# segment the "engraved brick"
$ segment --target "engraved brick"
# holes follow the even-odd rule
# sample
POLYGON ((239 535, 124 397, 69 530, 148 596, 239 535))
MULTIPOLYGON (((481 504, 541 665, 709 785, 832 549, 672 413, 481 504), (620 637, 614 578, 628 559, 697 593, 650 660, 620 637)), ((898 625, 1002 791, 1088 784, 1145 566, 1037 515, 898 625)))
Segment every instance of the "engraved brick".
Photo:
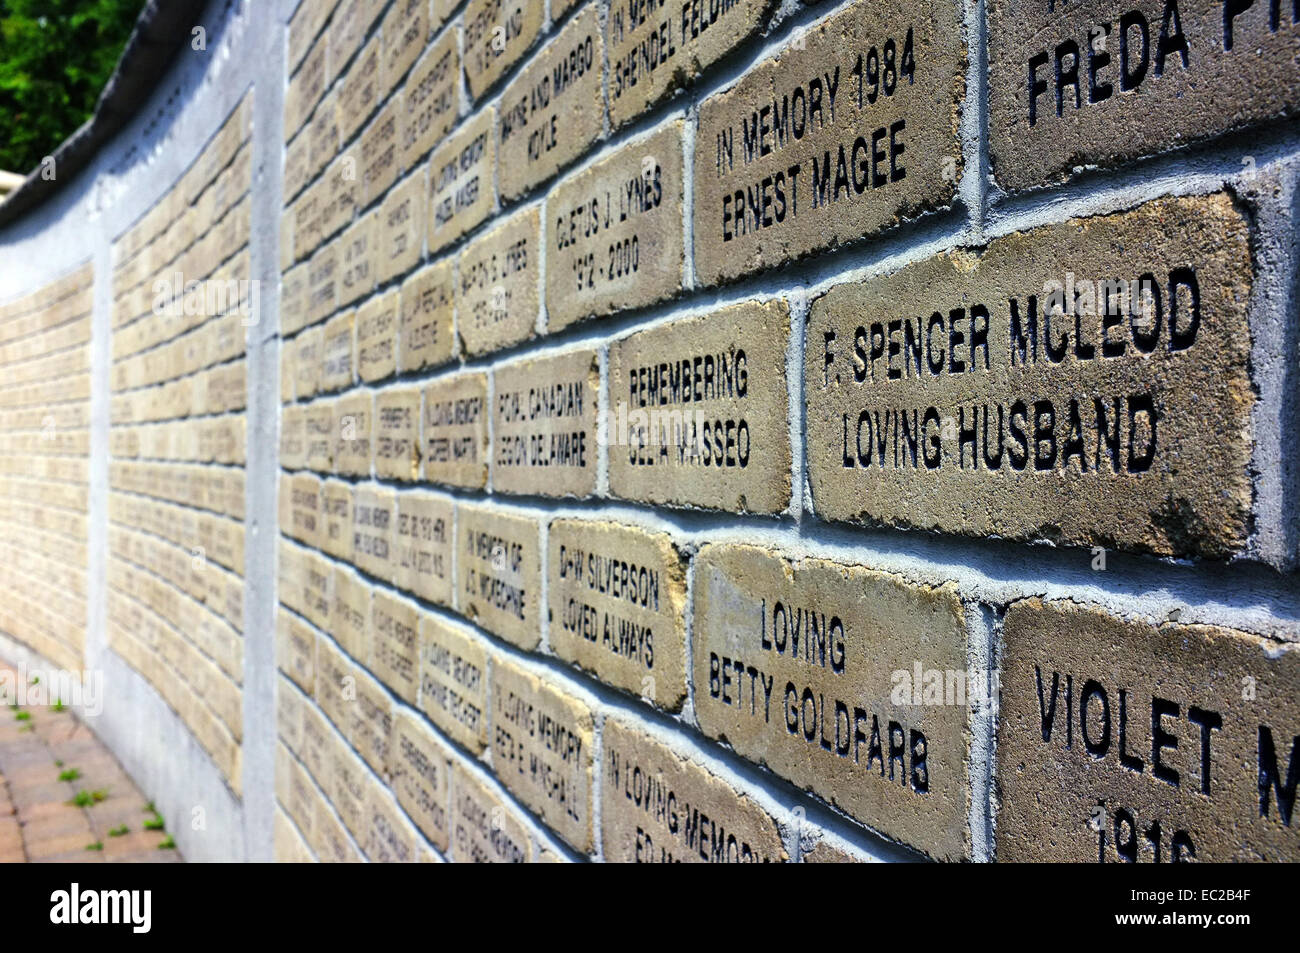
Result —
POLYGON ((618 127, 674 92, 693 83, 703 71, 745 41, 756 36, 777 4, 774 0, 741 0, 733 3, 674 5, 661 3, 612 5, 606 23, 606 39, 609 52, 610 75, 608 84, 611 122, 618 127))
POLYGON ((493 770, 504 785, 580 853, 593 850, 592 803, 594 738, 592 713, 582 701, 514 664, 502 656, 495 656, 491 668, 493 770))
POLYGON ((681 755, 644 732, 611 718, 605 721, 602 736, 602 837, 604 860, 614 863, 693 862, 732 863, 785 862, 787 858, 776 821, 747 795, 701 765, 681 755))
POLYGON ((425 168, 421 166, 406 178, 387 195, 380 213, 379 230, 381 238, 377 262, 379 281, 384 282, 410 271, 418 262, 422 253, 425 234, 426 188, 425 168))
POLYGON ((584 154, 602 133, 604 122, 604 45, 596 4, 587 5, 511 82, 502 95, 498 111, 499 183, 503 198, 516 198, 584 154))
POLYGON ((381 589, 375 589, 371 603, 370 656, 370 668, 400 699, 415 705, 419 680, 419 612, 411 602, 393 596, 381 589))
POLYGON ((506 364, 494 372, 494 443, 492 478, 494 491, 550 496, 589 496, 595 491, 597 447, 596 425, 600 371, 597 351, 580 350, 549 357, 506 364))
POLYGON ((286 271, 282 276, 280 305, 281 333, 287 335, 297 331, 308 323, 308 263, 303 263, 286 271))
POLYGON ((1295 860, 1300 844, 1292 812, 1295 773, 1300 762, 1300 659, 1295 644, 1283 645, 1240 631, 1212 626, 1123 620, 1105 611, 1069 601, 1047 602, 1032 599, 1014 603, 1006 614, 999 713, 997 859, 1009 861, 1202 862, 1295 860))
POLYGON ((429 37, 429 16, 430 8, 428 0, 398 0, 389 10, 381 23, 381 33, 383 37, 383 64, 385 89, 390 90, 399 82, 423 50, 429 37))
POLYGON ((694 170, 695 271, 704 285, 728 280, 880 232, 952 202, 963 163, 957 124, 965 86, 965 52, 958 3, 941 3, 910 14, 859 0, 800 35, 778 55, 756 66, 731 89, 708 98, 700 107, 694 170))
POLYGON ((489 106, 470 118, 433 153, 429 165, 431 199, 428 214, 428 247, 431 254, 449 245, 485 220, 493 211, 495 204, 496 135, 495 128, 495 108, 489 106))
POLYGON ((290 480, 291 506, 291 525, 285 529, 290 529, 295 537, 309 547, 320 548, 321 540, 320 479, 312 474, 299 474, 290 480))
POLYGON ((389 376, 396 372, 397 331, 399 300, 399 293, 395 289, 372 298, 359 307, 356 314, 358 374, 362 381, 372 382, 389 376))
POLYGON ((787 305, 782 300, 746 302, 632 334, 611 345, 609 361, 610 410, 607 416, 610 491, 613 495, 650 502, 764 513, 782 512, 790 503, 791 448, 788 427, 789 390, 785 364, 790 322, 787 305))
POLYGON ((343 141, 348 141, 367 121, 382 99, 382 76, 380 38, 376 34, 367 44, 348 70, 342 81, 339 103, 340 129, 343 141))
POLYGON ((355 324, 355 312, 349 311, 330 320, 324 327, 321 349, 322 355, 320 386, 322 392, 335 391, 350 388, 354 380, 355 356, 354 328, 355 324))
POLYGON ((994 176, 1010 192, 1061 181, 1082 170, 1119 165, 1277 117, 1293 115, 1300 106, 1299 11, 1279 15, 1279 5, 1148 0, 1119 5, 1096 2, 1060 8, 1041 1, 999 0, 989 5, 989 147, 994 176))
POLYGON ((1251 394, 1247 310, 1252 276, 1247 225, 1227 194, 1154 201, 1128 212, 1071 221, 993 240, 979 256, 961 252, 941 255, 863 284, 840 286, 814 302, 809 319, 806 380, 809 473, 814 507, 824 517, 983 536, 1122 547, 1170 555, 1228 556, 1245 544, 1251 495, 1248 471, 1251 394), (1221 435, 1207 444, 1207 429, 1221 435))
POLYGON ((393 789, 401 805, 435 846, 444 851, 448 848, 450 828, 449 812, 450 798, 450 754, 447 748, 417 716, 403 709, 394 720, 392 747, 393 789))
POLYGON ((549 330, 554 331, 586 318, 648 305, 679 294, 683 278, 683 196, 682 123, 674 120, 647 137, 629 143, 609 157, 555 185, 548 197, 546 295, 549 330))
POLYGON ((375 410, 375 472, 378 477, 398 480, 411 481, 418 479, 420 471, 419 445, 420 390, 415 387, 385 390, 377 396, 375 410))
POLYGON ((603 681, 673 712, 680 708, 686 693, 686 656, 684 622, 686 598, 686 557, 677 550, 668 535, 610 522, 562 519, 551 522, 548 537, 550 647, 559 657, 590 671, 603 681))
POLYGON ((412 168, 419 159, 444 138, 454 125, 457 117, 460 70, 460 61, 456 30, 447 30, 426 51, 415 66, 405 87, 404 117, 400 147, 400 156, 403 167, 412 168))
POLYGON ((332 608, 330 633, 349 655, 364 665, 368 665, 371 655, 370 643, 371 587, 353 571, 339 565, 335 568, 333 584, 334 603, 332 608))
MULTIPOLYGON (((284 407, 281 423, 279 457, 281 466, 290 470, 303 469, 306 465, 306 435, 305 426, 306 408, 294 405, 284 407)), ((290 353, 286 348, 285 354, 290 353)))
POLYGON ((539 619, 540 559, 537 521, 530 518, 465 504, 457 509, 457 593, 456 607, 460 614, 487 630, 526 650, 534 649, 540 640, 539 619))
POLYGON ((486 485, 489 445, 487 417, 487 375, 476 371, 435 378, 426 387, 424 393, 423 448, 424 477, 429 481, 479 490, 486 485))
POLYGON ((414 273, 403 282, 400 291, 400 323, 398 369, 403 373, 439 365, 451 360, 453 349, 453 322, 455 291, 453 260, 449 258, 414 273))
POLYGON ((338 304, 342 307, 355 303, 373 290, 378 268, 378 247, 380 243, 380 222, 377 211, 358 219, 339 239, 339 259, 338 304))
POLYGON ((435 725, 452 739, 476 755, 487 747, 487 655, 482 643, 462 629, 433 616, 425 615, 421 619, 420 680, 420 707, 435 725))
POLYGON ((453 542, 454 506, 451 499, 422 492, 400 493, 397 498, 397 514, 393 539, 395 550, 393 583, 398 587, 414 593, 429 602, 450 606, 452 601, 451 559, 453 542))
POLYGON ((361 195, 360 205, 365 208, 382 196, 395 182, 400 169, 405 166, 400 152, 406 114, 403 107, 403 94, 399 92, 388 99, 380 113, 362 135, 358 153, 360 161, 361 195))
POLYGON ((532 858, 531 836, 520 814, 475 775, 456 762, 453 776, 452 857, 457 863, 529 863, 532 858))
POLYGON ((967 825, 968 707, 964 704, 926 706, 896 688, 900 676, 920 669, 964 673, 967 667, 965 620, 954 584, 935 587, 912 584, 900 576, 810 557, 794 563, 772 551, 745 545, 707 545, 695 560, 693 696, 700 728, 710 737, 726 739, 737 752, 820 796, 881 833, 945 860, 970 856, 967 825))
POLYGON ((292 679, 305 693, 312 694, 314 684, 316 635, 312 629, 287 611, 280 609, 277 613, 277 631, 276 654, 278 668, 292 679))
POLYGON ((329 83, 328 45, 325 36, 321 36, 311 47, 302 66, 290 79, 285 93, 284 112, 284 132, 286 141, 293 137, 305 122, 323 95, 329 83))
POLYGON ((519 212, 471 243, 460 253, 456 303, 458 331, 466 354, 476 356, 519 343, 534 336, 538 309, 539 235, 539 210, 534 207, 519 212))
POLYGON ((462 27, 465 75, 470 96, 476 100, 530 48, 541 30, 544 13, 542 4, 523 0, 471 0, 462 17, 462 27))
POLYGON ((373 785, 368 792, 367 809, 368 827, 364 850, 371 863, 418 863, 422 842, 414 827, 398 807, 392 794, 381 786, 373 785))
POLYGON ((291 368, 294 373, 293 385, 298 399, 310 399, 321 389, 323 365, 324 328, 318 326, 306 330, 284 345, 291 358, 291 368))
POLYGON ((334 471, 340 475, 359 476, 369 476, 371 468, 373 429, 373 403, 371 393, 360 391, 339 399, 334 404, 334 413, 331 438, 333 442, 332 462, 334 471))
POLYGON ((354 493, 353 517, 353 545, 354 563, 369 574, 380 579, 387 580, 391 578, 393 562, 392 558, 393 526, 395 511, 395 500, 393 491, 360 486, 354 493))
POLYGON ((334 449, 335 401, 317 401, 304 409, 304 417, 306 468, 328 473, 331 469, 334 449))
POLYGON ((312 256, 308 272, 308 324, 314 324, 324 319, 334 312, 338 305, 339 249, 335 242, 320 249, 312 256))

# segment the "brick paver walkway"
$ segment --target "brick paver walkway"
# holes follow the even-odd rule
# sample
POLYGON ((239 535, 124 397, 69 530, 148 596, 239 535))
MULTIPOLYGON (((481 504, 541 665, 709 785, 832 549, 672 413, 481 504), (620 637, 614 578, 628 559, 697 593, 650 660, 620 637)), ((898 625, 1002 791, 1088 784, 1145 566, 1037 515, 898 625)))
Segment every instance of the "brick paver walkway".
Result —
MULTIPOLYGON (((70 710, 56 711, 50 707, 23 709, 0 707, 0 862, 180 862, 178 850, 159 846, 171 840, 165 831, 146 829, 145 824, 156 818, 148 803, 105 746, 70 710)), ((9 665, 0 661, 0 671, 13 671, 9 665)))

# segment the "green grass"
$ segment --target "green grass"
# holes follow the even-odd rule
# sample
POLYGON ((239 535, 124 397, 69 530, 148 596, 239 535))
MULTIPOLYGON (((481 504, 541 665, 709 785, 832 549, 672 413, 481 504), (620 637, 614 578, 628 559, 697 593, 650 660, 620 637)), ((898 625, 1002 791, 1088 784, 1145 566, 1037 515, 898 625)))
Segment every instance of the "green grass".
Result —
POLYGON ((108 792, 104 789, 98 789, 94 791, 88 791, 82 788, 68 804, 81 807, 87 807, 93 804, 103 802, 108 796, 108 792))
POLYGON ((161 815, 155 812, 153 817, 146 819, 143 823, 144 830, 155 830, 160 831, 165 830, 165 821, 161 815))
POLYGON ((124 823, 119 826, 108 831, 108 835, 111 837, 118 837, 126 835, 129 831, 129 827, 124 823))
POLYGON ((64 761, 60 759, 56 759, 55 766, 61 768, 64 766, 64 761))
POLYGON ((103 851, 103 845, 102 841, 96 841, 86 846, 86 851, 103 851))
POLYGON ((176 845, 173 837, 169 834, 158 844, 158 849, 163 850, 170 849, 174 849, 176 845))
MULTIPOLYGON (((68 782, 77 780, 81 775, 80 770, 72 767, 61 772, 58 777, 60 781, 68 782)), ((63 762, 59 762, 60 766, 63 762)))
POLYGON ((30 721, 32 716, 30 712, 23 710, 18 710, 15 715, 15 720, 22 722, 30 721))
POLYGON ((61 712, 65 710, 66 706, 62 703, 61 699, 56 699, 52 707, 53 711, 57 712, 61 712))

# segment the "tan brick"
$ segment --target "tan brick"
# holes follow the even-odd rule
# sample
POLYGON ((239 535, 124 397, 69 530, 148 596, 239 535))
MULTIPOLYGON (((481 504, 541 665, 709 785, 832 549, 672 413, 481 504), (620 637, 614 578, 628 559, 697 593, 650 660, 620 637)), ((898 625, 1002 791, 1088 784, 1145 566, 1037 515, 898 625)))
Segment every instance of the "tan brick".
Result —
POLYGON ((349 141, 366 122, 383 99, 380 38, 377 34, 369 40, 343 77, 339 102, 340 129, 343 141, 349 141))
POLYGON ((460 61, 456 30, 446 30, 424 53, 415 66, 405 87, 404 116, 399 157, 404 168, 412 168, 420 158, 443 139, 456 123, 459 100, 460 61))
POLYGON ((452 602, 451 558, 453 545, 454 505, 451 499, 422 492, 409 492, 398 495, 393 542, 395 549, 393 583, 398 587, 414 593, 429 602, 450 606, 452 602))
POLYGON ((404 108, 403 94, 399 92, 387 100, 382 110, 362 135, 358 151, 361 183, 361 207, 367 207, 381 197, 395 182, 401 168, 405 167, 400 150, 405 131, 403 125, 406 115, 404 108))
POLYGON ((321 349, 322 360, 320 378, 320 391, 325 392, 343 390, 351 387, 355 378, 355 342, 354 337, 355 311, 348 311, 331 319, 324 327, 321 349))
POLYGON ((943 3, 908 16, 865 0, 858 0, 804 33, 775 57, 756 65, 733 87, 704 101, 700 107, 694 170, 695 267, 700 282, 711 284, 779 265, 812 252, 851 242, 952 203, 962 163, 958 124, 965 83, 964 33, 956 4, 943 3), (875 61, 879 61, 879 91, 870 79, 875 61), (894 49, 894 71, 887 66, 894 49))
POLYGON ((324 168, 340 151, 341 140, 340 103, 341 96, 340 89, 336 86, 321 102, 316 109, 306 133, 310 139, 310 171, 314 174, 324 168))
POLYGON ((292 138, 304 124, 323 95, 330 81, 327 39, 323 34, 311 47, 302 66, 290 79, 285 93, 284 110, 284 132, 286 141, 292 138))
POLYGON ((707 545, 696 556, 692 672, 696 716, 704 734, 728 741, 737 752, 816 794, 881 833, 944 860, 970 856, 970 839, 967 827, 969 710, 965 704, 925 706, 891 688, 918 666, 944 672, 967 670, 964 612, 954 584, 932 587, 913 584, 896 575, 820 559, 791 561, 770 550, 744 545, 707 545))
POLYGON ((396 710, 391 697, 379 682, 360 669, 356 669, 356 701, 348 702, 349 723, 342 733, 380 777, 386 780, 389 772, 389 745, 392 735, 392 722, 396 710))
POLYGON ((310 399, 321 389, 323 365, 324 328, 316 326, 305 331, 283 345, 292 358, 290 366, 294 373, 293 385, 298 399, 310 399))
POLYGON ((529 863, 533 856, 531 836, 520 814, 472 773, 456 762, 453 769, 452 856, 457 863, 529 863))
POLYGON ((534 336, 538 310, 539 240, 539 210, 533 206, 506 218, 504 222, 472 242, 459 254, 456 305, 458 331, 466 354, 476 356, 519 343, 534 336))
POLYGON ((503 93, 498 109, 499 183, 503 198, 517 198, 584 154, 604 129, 604 44, 596 4, 589 4, 513 79, 503 93))
POLYGON ((330 237, 353 221, 357 207, 360 193, 359 182, 361 175, 358 165, 359 146, 352 146, 330 164, 317 189, 320 201, 320 229, 323 237, 330 237))
POLYGON ((294 333, 308 323, 308 263, 303 263, 286 271, 282 276, 280 305, 281 333, 286 335, 294 333))
POLYGON ((296 70, 333 11, 337 0, 322 0, 322 2, 300 4, 289 23, 288 32, 288 62, 290 71, 296 70))
POLYGON ((336 66, 336 72, 341 70, 358 50, 371 25, 384 6, 383 0, 341 0, 329 27, 332 59, 336 66))
POLYGON ((1300 66, 1296 54, 1296 11, 1279 19, 1277 5, 1148 0, 1112 7, 1097 4, 1058 9, 1016 0, 998 0, 989 5, 990 157, 998 184, 1012 191, 1061 181, 1082 170, 1111 167, 1294 112, 1300 104, 1300 66))
POLYGON ((595 350, 578 350, 540 359, 520 361, 502 366, 494 372, 494 443, 492 473, 493 491, 550 496, 590 496, 595 490, 598 443, 596 432, 600 378, 599 357, 595 350))
POLYGON ((418 263, 423 251, 427 187, 425 169, 422 165, 386 195, 379 221, 380 244, 377 262, 379 281, 384 282, 409 272, 418 263))
POLYGON ((693 83, 703 71, 762 29, 777 0, 739 0, 734 3, 673 5, 660 3, 611 5, 605 28, 610 68, 608 91, 612 125, 622 125, 672 93, 693 83))
POLYGON ((403 599, 390 595, 382 589, 374 589, 371 607, 370 648, 370 667, 373 673, 400 698, 412 705, 416 703, 419 680, 419 612, 413 604, 403 599))
POLYGON ((462 27, 465 75, 470 96, 476 100, 532 46, 541 29, 544 13, 542 4, 522 0, 470 0, 462 17, 462 27))
POLYGON ((291 525, 283 528, 291 531, 294 536, 306 545, 313 548, 321 548, 321 504, 320 500, 321 482, 319 478, 311 474, 304 473, 293 477, 290 482, 291 502, 291 525))
POLYGON ((776 821, 754 801, 725 780, 634 727, 611 718, 605 721, 602 736, 602 837, 604 861, 613 863, 694 862, 731 863, 785 862, 787 858, 776 821))
POLYGON ((384 88, 390 91, 405 75, 424 49, 430 34, 429 14, 430 6, 428 0, 397 0, 382 20, 384 88))
POLYGON ((371 382, 385 378, 395 373, 396 369, 398 312, 399 308, 399 292, 395 289, 371 298, 359 307, 356 313, 358 374, 362 381, 371 382))
MULTIPOLYGON (((305 427, 306 409, 300 406, 291 405, 284 408, 281 421, 279 456, 281 466, 290 470, 303 469, 306 465, 306 434, 305 427)), ((289 354, 287 348, 284 353, 289 354)))
POLYGON ((999 713, 997 859, 1011 861, 1246 861, 1295 860, 1298 844, 1292 811, 1295 773, 1300 761, 1300 657, 1294 644, 1285 646, 1239 631, 1211 626, 1122 620, 1100 609, 1066 601, 1043 603, 1035 599, 1015 603, 1006 613, 999 713))
POLYGON ((610 409, 607 418, 610 493, 641 501, 764 513, 782 512, 790 503, 791 448, 788 427, 789 388, 785 365, 790 323, 788 307, 779 299, 766 302, 750 301, 638 332, 611 344, 609 360, 610 409))
POLYGON ((460 614, 487 630, 526 650, 534 649, 540 640, 539 618, 540 564, 538 525, 535 519, 462 503, 457 510, 457 555, 456 571, 458 590, 456 607, 460 614))
POLYGON ((280 609, 277 614, 277 642, 276 647, 277 667, 291 678, 304 692, 311 694, 314 686, 316 635, 312 629, 287 611, 280 609))
POLYGON ((336 474, 362 477, 370 475, 373 439, 373 401, 370 392, 356 392, 337 400, 333 406, 334 411, 331 436, 333 449, 332 455, 333 469, 336 474))
POLYGON ((450 801, 450 752, 432 730, 417 716, 403 709, 394 720, 392 745, 393 789, 400 804, 434 845, 444 851, 448 848, 450 829, 449 811, 450 801))
POLYGON ((331 471, 334 448, 335 401, 317 401, 304 409, 304 425, 306 445, 305 452, 307 468, 323 472, 331 471))
POLYGON ((486 486, 489 446, 487 415, 487 375, 476 371, 435 378, 424 389, 423 454, 424 476, 427 481, 475 489, 486 486))
POLYGON ((418 480, 420 473, 419 433, 421 392, 417 386, 401 388, 391 388, 381 392, 376 396, 375 415, 375 472, 377 477, 405 481, 418 480))
POLYGON ((380 248, 380 214, 371 211, 368 215, 362 216, 339 238, 339 262, 338 299, 339 307, 346 307, 357 302, 373 291, 378 269, 378 252, 380 248))
POLYGON ((395 512, 395 499, 393 491, 360 486, 354 493, 353 520, 353 544, 354 562, 359 568, 380 579, 387 580, 391 578, 393 569, 392 549, 393 545, 393 527, 395 512))
POLYGON ((380 786, 374 785, 369 789, 367 804, 368 827, 364 851, 372 863, 417 863, 424 844, 414 827, 398 807, 392 793, 380 786))
POLYGON ((493 657, 491 669, 491 728, 493 768, 501 783, 579 852, 589 853, 594 847, 592 813, 594 732, 592 713, 582 701, 498 655, 493 657))
POLYGON ((815 510, 826 518, 1028 540, 1111 546, 1161 553, 1224 557, 1244 545, 1251 500, 1249 418, 1252 396, 1248 369, 1251 274, 1248 227, 1227 195, 1159 200, 1127 212, 1078 220, 994 239, 978 257, 961 251, 941 255, 863 284, 841 286, 814 302, 809 320, 806 377, 808 467, 815 510), (1117 296, 1094 289, 1115 280, 1117 296), (1147 279, 1157 294, 1139 290, 1147 279), (1206 444, 1207 429, 1221 436, 1206 444))
POLYGON ((307 324, 314 324, 323 320, 334 312, 338 305, 339 253, 338 243, 332 243, 320 249, 312 256, 307 276, 308 316, 307 324))
POLYGON ((548 533, 550 647, 558 656, 596 674, 600 680, 674 712, 680 708, 686 694, 686 658, 684 620, 686 600, 686 557, 674 546, 669 536, 615 523, 570 519, 553 520, 548 533))
POLYGON ((332 610, 330 633, 349 655, 364 665, 368 665, 371 657, 370 639, 371 587, 354 572, 342 566, 335 567, 333 586, 334 602, 332 610))
POLYGON ((546 295, 549 330, 554 331, 586 318, 648 305, 674 296, 681 291, 683 278, 683 201, 682 122, 674 120, 647 137, 626 144, 609 157, 555 185, 548 197, 546 295))
POLYGON ((435 725, 448 736, 475 754, 482 752, 487 746, 487 655, 481 641, 461 629, 434 616, 426 615, 421 618, 420 679, 419 706, 435 725))
POLYGON ((860 859, 825 840, 820 840, 809 850, 803 851, 800 858, 800 863, 859 863, 860 859))
POLYGON ((496 198, 495 188, 496 150, 495 108, 490 106, 471 117, 433 153, 429 165, 431 199, 427 217, 429 253, 434 253, 452 243, 485 220, 494 210, 496 198))
POLYGON ((455 294, 454 261, 450 258, 414 273, 403 282, 400 291, 400 323, 398 369, 403 373, 439 365, 451 361, 454 344, 453 318, 455 294))

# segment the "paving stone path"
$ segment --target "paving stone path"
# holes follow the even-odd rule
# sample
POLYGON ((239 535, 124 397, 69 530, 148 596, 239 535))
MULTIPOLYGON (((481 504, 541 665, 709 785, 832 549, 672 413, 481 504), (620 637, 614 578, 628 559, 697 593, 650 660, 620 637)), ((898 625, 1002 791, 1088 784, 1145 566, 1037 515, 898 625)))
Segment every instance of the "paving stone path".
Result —
MULTIPOLYGON (((165 830, 145 829, 146 822, 158 823, 150 805, 105 746, 72 711, 43 706, 31 708, 0 707, 0 863, 43 862, 182 862, 178 849, 160 846, 171 841, 165 830)), ((0 677, 16 678, 12 667, 0 660, 0 677)))

